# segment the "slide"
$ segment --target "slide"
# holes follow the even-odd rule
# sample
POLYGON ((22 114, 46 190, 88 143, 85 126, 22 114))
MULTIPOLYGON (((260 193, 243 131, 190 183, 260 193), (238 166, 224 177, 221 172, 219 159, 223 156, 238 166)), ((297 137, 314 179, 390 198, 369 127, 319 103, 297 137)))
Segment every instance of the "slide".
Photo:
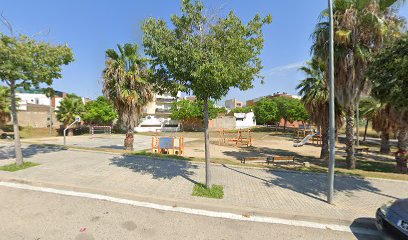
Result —
POLYGON ((310 138, 311 138, 317 134, 315 133, 311 134, 310 134, 306 136, 303 140, 298 143, 296 143, 295 142, 294 147, 300 147, 307 143, 308 141, 309 143, 310 138))

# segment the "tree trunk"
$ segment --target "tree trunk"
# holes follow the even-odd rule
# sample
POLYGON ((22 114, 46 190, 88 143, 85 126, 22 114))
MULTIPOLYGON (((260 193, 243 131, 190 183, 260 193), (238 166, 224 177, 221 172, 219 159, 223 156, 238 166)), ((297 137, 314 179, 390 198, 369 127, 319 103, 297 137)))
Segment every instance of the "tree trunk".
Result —
POLYGON ((210 145, 209 138, 209 129, 208 124, 209 126, 208 102, 208 98, 204 99, 204 128, 205 148, 205 177, 206 185, 207 187, 211 187, 211 183, 210 164, 210 154, 209 143, 210 145))
POLYGON ((68 129, 68 134, 66 135, 70 136, 74 136, 74 130, 75 129, 72 128, 68 129))
POLYGON ((353 134, 354 126, 354 112, 352 107, 348 107, 346 111, 346 149, 347 155, 346 160, 347 168, 350 169, 355 169, 356 165, 354 154, 354 132, 353 134))
POLYGON ((400 152, 405 152, 407 151, 408 139, 408 128, 401 128, 398 135, 398 141, 397 145, 399 153, 400 152))
POLYGON ((322 143, 321 148, 320 159, 327 160, 329 159, 329 128, 327 124, 323 124, 321 127, 322 143))
POLYGON ((13 124, 14 135, 15 149, 16 163, 17 165, 21 165, 24 163, 23 160, 20 138, 19 127, 17 115, 16 103, 15 90, 15 83, 14 81, 10 81, 10 88, 11 108, 11 112, 13 124))
POLYGON ((369 120, 367 119, 366 121, 364 133, 363 141, 366 141, 367 132, 369 120))
POLYGON ((358 148, 360 144, 359 143, 359 121, 360 123, 359 114, 359 101, 357 101, 356 106, 356 145, 358 148))
POLYGON ((287 121, 288 120, 284 119, 284 124, 283 131, 286 132, 286 125, 287 121))
POLYGON ((133 131, 134 130, 128 129, 128 132, 126 133, 126 137, 124 141, 124 144, 125 150, 132 151, 133 151, 134 136, 133 131))
POLYGON ((391 153, 390 152, 390 145, 389 138, 390 134, 389 131, 385 130, 381 132, 381 140, 380 153, 387 154, 391 153))

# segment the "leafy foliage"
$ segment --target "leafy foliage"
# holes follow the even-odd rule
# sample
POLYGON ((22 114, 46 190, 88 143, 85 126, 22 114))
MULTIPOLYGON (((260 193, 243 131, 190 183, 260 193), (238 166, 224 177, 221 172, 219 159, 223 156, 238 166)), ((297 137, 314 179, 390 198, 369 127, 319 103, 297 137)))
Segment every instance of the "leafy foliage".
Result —
POLYGON ((2 86, 0 86, 0 126, 1 126, 10 119, 10 114, 11 110, 10 107, 11 103, 10 98, 10 89, 6 87, 2 86))
POLYGON ((271 22, 271 16, 262 19, 258 14, 246 25, 231 11, 225 18, 213 18, 205 14, 203 4, 198 1, 182 0, 182 16, 172 15, 171 20, 173 27, 168 27, 164 20, 151 18, 146 19, 143 25, 144 35, 143 40, 146 54, 152 57, 152 66, 154 70, 156 83, 158 87, 174 93, 180 90, 196 95, 198 99, 204 100, 209 99, 219 100, 228 93, 229 89, 233 87, 243 90, 253 87, 252 82, 255 77, 260 77, 259 73, 262 67, 259 55, 263 47, 264 42, 262 28, 264 24, 271 22))
POLYGON ((257 123, 260 124, 274 123, 279 122, 280 118, 279 117, 279 112, 278 107, 276 102, 268 98, 263 98, 254 104, 254 112, 257 123))
POLYGON ((297 121, 305 121, 309 120, 309 116, 301 100, 293 98, 282 96, 273 99, 273 101, 277 104, 278 110, 278 116, 286 121, 290 122, 297 121))
POLYGON ((369 69, 368 76, 372 82, 372 95, 384 103, 389 103, 398 110, 403 111, 407 111, 408 109, 408 55, 408 34, 405 35, 389 46, 385 48, 379 53, 375 57, 373 62, 369 69))
POLYGON ((93 125, 112 125, 113 121, 117 118, 117 114, 115 110, 112 105, 106 97, 100 96, 94 101, 87 102, 85 105, 85 111, 82 116, 85 123, 93 125))
MULTIPOLYGON (((0 79, 9 85, 14 83, 13 87, 23 87, 24 89, 39 88, 40 83, 44 83, 47 85, 51 85, 54 79, 61 78, 61 66, 66 65, 74 60, 72 50, 65 45, 58 45, 54 46, 48 43, 37 41, 24 35, 21 35, 17 37, 9 36, 0 33, 0 63, 0 79)), ((46 87, 47 92, 52 94, 52 89, 46 87)))
POLYGON ((253 111, 254 107, 252 106, 247 106, 245 107, 238 107, 231 110, 231 112, 236 113, 248 113, 253 111))
POLYGON ((84 113, 85 109, 84 105, 82 101, 82 98, 74 94, 68 94, 60 103, 59 107, 56 111, 55 110, 57 119, 61 122, 66 126, 70 124, 76 120, 74 119, 78 116, 82 116, 83 112, 84 113))
MULTIPOLYGON (((203 101, 199 100, 192 101, 186 100, 183 100, 173 103, 171 110, 171 118, 173 119, 186 120, 199 119, 203 119, 203 110, 204 108, 203 101)), ((217 117, 220 110, 214 106, 214 104, 211 100, 209 103, 209 119, 213 119, 217 117)))

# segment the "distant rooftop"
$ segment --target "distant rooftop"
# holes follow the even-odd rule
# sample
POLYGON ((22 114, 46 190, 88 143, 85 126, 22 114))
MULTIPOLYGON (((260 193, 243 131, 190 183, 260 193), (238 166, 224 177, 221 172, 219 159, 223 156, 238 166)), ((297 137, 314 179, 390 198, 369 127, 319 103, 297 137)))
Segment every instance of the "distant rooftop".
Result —
MULTIPOLYGON (((16 91, 18 93, 36 94, 44 94, 43 89, 40 88, 36 89, 29 89, 27 90, 23 88, 17 88, 16 91)), ((63 92, 54 90, 54 95, 57 96, 61 97, 63 96, 63 92)))

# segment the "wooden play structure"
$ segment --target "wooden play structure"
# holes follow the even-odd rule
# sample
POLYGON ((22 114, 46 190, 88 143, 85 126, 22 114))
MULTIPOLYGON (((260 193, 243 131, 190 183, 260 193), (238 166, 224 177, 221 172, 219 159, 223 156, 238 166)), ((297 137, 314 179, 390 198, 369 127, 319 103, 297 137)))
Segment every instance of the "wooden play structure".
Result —
POLYGON ((238 146, 246 145, 247 147, 252 145, 253 138, 252 137, 251 130, 249 129, 228 130, 226 130, 228 129, 219 129, 218 134, 218 141, 219 145, 228 145, 231 143, 235 144, 236 146, 240 145, 238 146))
POLYGON ((184 138, 182 137, 178 137, 158 136, 153 136, 152 139, 151 152, 153 153, 166 154, 172 155, 183 156, 184 154, 184 138))
POLYGON ((311 137, 309 139, 309 141, 313 144, 320 144, 322 143, 322 139, 321 130, 320 126, 301 125, 298 126, 296 133, 296 138, 297 142, 300 142, 300 139, 304 139, 305 138, 309 135, 311 135, 311 137))

